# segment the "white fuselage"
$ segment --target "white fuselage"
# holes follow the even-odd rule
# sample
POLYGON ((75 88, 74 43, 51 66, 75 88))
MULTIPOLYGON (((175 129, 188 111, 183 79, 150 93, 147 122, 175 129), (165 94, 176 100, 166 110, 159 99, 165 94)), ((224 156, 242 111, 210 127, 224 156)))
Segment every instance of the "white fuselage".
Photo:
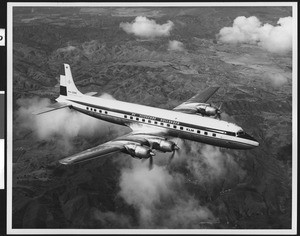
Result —
POLYGON ((60 95, 56 100, 63 103, 67 103, 71 105, 73 109, 96 118, 110 122, 131 127, 135 125, 144 127, 146 131, 146 127, 157 130, 157 131, 169 136, 181 138, 204 143, 228 148, 243 149, 247 149, 256 147, 259 145, 257 141, 250 136, 246 134, 241 137, 237 136, 237 132, 242 130, 242 128, 232 123, 212 118, 191 114, 189 114, 158 108, 114 100, 106 99, 84 95, 78 96, 64 96, 60 95))

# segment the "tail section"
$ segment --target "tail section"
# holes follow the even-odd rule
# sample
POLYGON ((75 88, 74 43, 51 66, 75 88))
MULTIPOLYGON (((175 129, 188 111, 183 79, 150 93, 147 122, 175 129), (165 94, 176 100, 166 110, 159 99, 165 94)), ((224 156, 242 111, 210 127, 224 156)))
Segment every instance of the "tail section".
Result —
POLYGON ((42 114, 56 110, 72 106, 66 101, 65 96, 81 96, 83 95, 77 88, 73 80, 73 79, 70 67, 68 64, 64 64, 64 75, 60 75, 60 95, 56 100, 57 102, 39 110, 32 112, 32 114, 38 115, 42 114))
POLYGON ((69 64, 64 64, 64 70, 65 74, 64 75, 60 75, 60 95, 63 96, 81 96, 82 94, 77 88, 74 82, 69 64))

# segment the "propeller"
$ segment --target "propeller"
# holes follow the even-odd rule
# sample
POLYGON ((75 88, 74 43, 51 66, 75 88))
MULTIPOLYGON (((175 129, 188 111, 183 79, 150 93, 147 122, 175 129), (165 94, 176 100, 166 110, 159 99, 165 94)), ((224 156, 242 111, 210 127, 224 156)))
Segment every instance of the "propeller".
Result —
POLYGON ((179 152, 180 148, 175 144, 174 145, 173 151, 169 158, 168 163, 169 164, 170 164, 174 157, 176 152, 179 152))
POLYGON ((153 168, 153 156, 156 154, 151 151, 150 151, 149 155, 150 153, 149 160, 149 170, 152 170, 153 168))
POLYGON ((223 101, 217 109, 216 108, 216 113, 215 118, 216 118, 220 120, 221 118, 221 112, 222 114, 221 108, 223 104, 223 101))
POLYGON ((153 156, 150 156, 149 159, 149 170, 152 170, 153 168, 153 156))

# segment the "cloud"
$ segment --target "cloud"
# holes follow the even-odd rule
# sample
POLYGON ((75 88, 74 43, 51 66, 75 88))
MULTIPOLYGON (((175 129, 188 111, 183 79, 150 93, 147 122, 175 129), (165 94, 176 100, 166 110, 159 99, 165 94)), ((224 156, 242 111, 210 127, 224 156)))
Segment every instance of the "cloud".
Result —
POLYGON ((168 49, 174 51, 184 51, 184 47, 182 42, 175 40, 171 40, 173 41, 169 41, 168 49))
POLYGON ((68 52, 72 51, 76 49, 76 47, 70 45, 62 48, 57 49, 58 52, 68 52))
POLYGON ((241 180, 245 175, 245 173, 234 160, 232 156, 225 152, 221 152, 219 147, 215 147, 210 145, 206 145, 194 143, 190 143, 191 151, 185 156, 188 156, 187 161, 187 168, 191 173, 192 176, 200 185, 211 184, 211 185, 220 183, 224 181, 231 181, 231 177, 236 177, 238 176, 241 180))
POLYGON ((133 34, 136 36, 143 38, 148 38, 152 39, 156 37, 164 37, 169 36, 174 24, 171 20, 166 23, 161 25, 157 24, 155 20, 151 20, 146 17, 142 16, 139 16, 135 18, 135 20, 131 23, 120 23, 120 28, 122 28, 125 32, 129 34, 133 34))
POLYGON ((192 195, 188 191, 185 187, 185 178, 183 174, 176 172, 170 172, 165 167, 155 165, 153 169, 149 171, 147 161, 143 163, 139 160, 132 160, 132 168, 124 168, 121 173, 119 187, 120 185, 120 190, 119 195, 124 199, 127 204, 134 206, 138 213, 139 227, 144 228, 201 228, 201 224, 204 222, 213 222, 216 220, 213 214, 209 208, 201 205, 197 199, 192 195))
POLYGON ((129 228, 131 227, 131 223, 130 218, 126 215, 120 214, 113 212, 110 211, 106 212, 101 212, 100 210, 96 209, 93 210, 94 219, 99 223, 102 228, 107 228, 109 225, 109 228, 129 228))
MULTIPOLYGON (((46 113, 38 115, 33 115, 32 113, 40 110, 51 104, 50 99, 44 98, 34 97, 32 98, 23 98, 17 100, 18 110, 16 111, 15 130, 19 132, 23 132, 27 130, 33 131, 37 138, 41 140, 50 140, 54 139, 67 150, 71 150, 73 148, 71 144, 72 139, 78 136, 87 137, 104 137, 108 135, 114 135, 118 130, 111 124, 70 109, 66 108, 56 110, 46 113)), ((114 98, 108 94, 103 94, 103 98, 110 99, 114 98)))
POLYGON ((100 97, 101 98, 111 100, 116 100, 113 96, 107 93, 103 93, 100 97))
POLYGON ((274 87, 280 87, 284 85, 288 81, 287 77, 279 73, 275 73, 269 72, 265 74, 266 77, 271 83, 274 87))
POLYGON ((276 53, 286 53, 292 50, 292 28, 293 20, 291 16, 279 19, 276 26, 273 26, 267 23, 263 25, 262 24, 257 17, 253 16, 247 18, 244 16, 238 16, 234 21, 232 27, 225 27, 221 29, 217 37, 221 42, 228 43, 243 43, 256 44, 271 52, 276 53))

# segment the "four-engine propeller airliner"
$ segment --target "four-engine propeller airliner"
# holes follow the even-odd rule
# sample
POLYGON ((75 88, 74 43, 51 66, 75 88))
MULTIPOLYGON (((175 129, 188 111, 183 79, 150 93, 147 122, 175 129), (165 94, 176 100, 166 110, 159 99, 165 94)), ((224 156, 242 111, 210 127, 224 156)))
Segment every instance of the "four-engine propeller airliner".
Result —
POLYGON ((196 95, 187 101, 171 110, 157 108, 114 100, 110 100, 94 96, 96 93, 91 92, 83 95, 77 88, 74 83, 69 64, 64 64, 65 75, 60 75, 60 96, 55 100, 58 102, 35 114, 40 114, 58 109, 68 107, 77 111, 96 118, 117 124, 130 127, 132 132, 100 145, 71 156, 65 158, 59 161, 62 164, 67 165, 82 162, 117 152, 122 152, 130 155, 135 158, 150 160, 150 168, 152 168, 153 162, 154 150, 165 152, 173 152, 171 158, 179 147, 169 138, 180 138, 227 148, 240 149, 249 149, 259 146, 259 143, 252 137, 243 131, 243 129, 235 124, 211 117, 210 116, 220 117, 220 109, 205 103, 220 87, 210 87, 196 95))

